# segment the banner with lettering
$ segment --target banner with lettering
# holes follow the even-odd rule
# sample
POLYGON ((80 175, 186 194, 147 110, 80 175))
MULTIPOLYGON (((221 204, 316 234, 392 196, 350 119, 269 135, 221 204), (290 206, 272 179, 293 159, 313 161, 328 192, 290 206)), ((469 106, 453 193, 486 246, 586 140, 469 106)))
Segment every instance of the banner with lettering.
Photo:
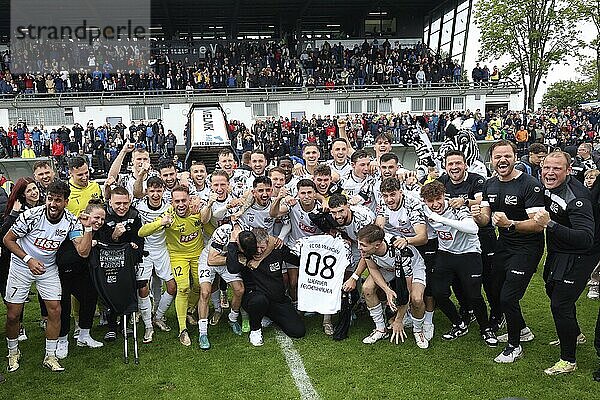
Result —
POLYGON ((298 241, 296 248, 300 254, 300 261, 298 283, 298 310, 308 312, 316 312, 322 314, 333 314, 339 311, 341 307, 341 290, 344 277, 344 273, 350 262, 350 250, 348 244, 341 238, 328 235, 315 235, 302 238, 298 241))
POLYGON ((136 274, 132 251, 130 243, 115 245, 99 243, 93 247, 89 258, 91 278, 94 284, 100 297, 106 305, 108 307, 117 314, 128 314, 137 311, 137 301, 136 274))

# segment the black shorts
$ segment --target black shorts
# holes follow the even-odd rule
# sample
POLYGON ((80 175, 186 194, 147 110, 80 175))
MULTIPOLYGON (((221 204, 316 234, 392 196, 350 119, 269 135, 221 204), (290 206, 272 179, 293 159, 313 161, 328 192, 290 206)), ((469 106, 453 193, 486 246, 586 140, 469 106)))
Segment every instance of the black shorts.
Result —
MULTIPOLYGON (((438 249, 438 238, 429 239, 427 243, 424 245, 416 247, 419 252, 424 259, 426 276, 426 282, 430 282, 433 278, 433 272, 435 268, 436 262, 436 256, 438 249)), ((428 283, 425 288, 424 295, 430 297, 432 296, 431 285, 428 283)))

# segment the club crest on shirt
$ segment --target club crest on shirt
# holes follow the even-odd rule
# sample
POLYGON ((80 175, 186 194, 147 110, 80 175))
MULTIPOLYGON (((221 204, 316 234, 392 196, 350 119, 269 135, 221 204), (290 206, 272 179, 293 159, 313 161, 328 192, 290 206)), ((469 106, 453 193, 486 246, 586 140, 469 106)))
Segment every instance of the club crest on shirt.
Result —
POLYGON ((513 195, 506 195, 505 198, 505 204, 508 205, 517 205, 517 196, 513 195))
POLYGON ((553 213, 558 214, 560 209, 559 205, 558 204, 553 202, 550 206, 550 209, 553 213))
POLYGON ((277 263, 271 263, 269 266, 270 271, 273 272, 274 272, 280 269, 281 268, 280 263, 276 262, 277 263))

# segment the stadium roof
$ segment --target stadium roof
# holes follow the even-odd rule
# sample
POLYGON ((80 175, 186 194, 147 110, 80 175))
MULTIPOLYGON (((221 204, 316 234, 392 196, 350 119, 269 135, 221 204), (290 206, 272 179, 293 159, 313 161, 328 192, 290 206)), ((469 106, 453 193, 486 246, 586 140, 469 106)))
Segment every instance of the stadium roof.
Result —
MULTIPOLYGON (((398 37, 414 36, 414 32, 422 31, 423 17, 438 6, 447 3, 452 4, 457 0, 381 0, 377 1, 359 0, 178 0, 151 0, 152 25, 154 29, 154 34, 170 36, 178 32, 184 34, 209 33, 214 32, 215 36, 230 37, 242 32, 272 32, 277 36, 282 32, 294 31, 298 27, 303 31, 316 31, 324 29, 337 29, 354 37, 364 36, 364 19, 396 19, 401 26, 414 25, 404 34, 400 31, 398 37)), ((0 13, 0 35, 5 36, 9 34, 10 13, 0 13)), ((9 10, 9 0, 0 0, 0 7, 4 10, 9 10)))
POLYGON ((223 30, 228 34, 233 30, 238 32, 276 29, 280 28, 284 31, 293 30, 299 22, 302 30, 325 28, 329 25, 338 25, 346 32, 354 32, 352 25, 360 24, 367 18, 377 19, 381 16, 385 18, 405 18, 410 16, 418 25, 422 24, 423 16, 437 6, 446 2, 438 0, 398 0, 376 1, 354 0, 289 0, 283 1, 267 0, 152 0, 152 24, 182 32, 205 32, 209 29, 223 30))

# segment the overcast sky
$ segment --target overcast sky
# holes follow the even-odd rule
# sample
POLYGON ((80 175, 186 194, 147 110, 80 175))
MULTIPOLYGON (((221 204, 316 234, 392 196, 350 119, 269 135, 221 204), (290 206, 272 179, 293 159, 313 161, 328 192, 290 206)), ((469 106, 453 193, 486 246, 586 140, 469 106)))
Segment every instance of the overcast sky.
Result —
MULTIPOLYGON (((568 79, 575 79, 580 76, 574 71, 578 65, 578 60, 571 56, 567 61, 569 64, 564 64, 558 65, 550 71, 546 79, 544 79, 545 83, 541 82, 536 98, 536 104, 539 105, 547 87, 551 84, 558 81, 568 79)), ((470 80, 470 74, 478 59, 480 32, 474 22, 474 17, 472 15, 469 33, 465 63, 465 68, 470 80)), ((595 29, 592 22, 581 26, 582 34, 582 39, 588 42, 594 38, 595 33, 595 29)), ((507 63, 508 58, 492 62, 487 62, 481 59, 481 66, 487 64, 490 71, 494 65, 502 66, 507 63)), ((594 52, 588 52, 591 56, 594 52)))

